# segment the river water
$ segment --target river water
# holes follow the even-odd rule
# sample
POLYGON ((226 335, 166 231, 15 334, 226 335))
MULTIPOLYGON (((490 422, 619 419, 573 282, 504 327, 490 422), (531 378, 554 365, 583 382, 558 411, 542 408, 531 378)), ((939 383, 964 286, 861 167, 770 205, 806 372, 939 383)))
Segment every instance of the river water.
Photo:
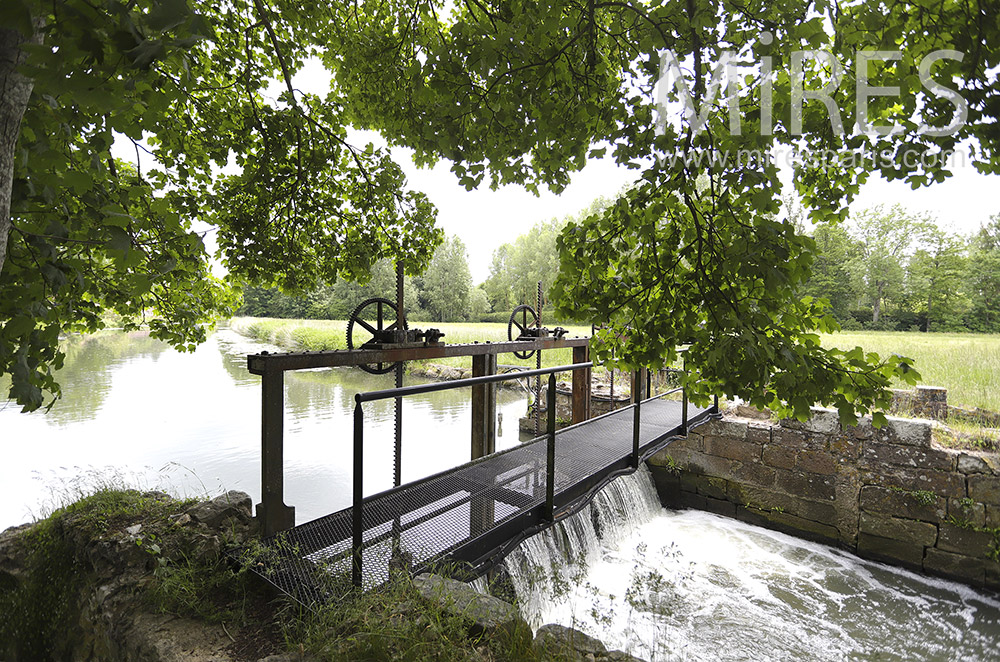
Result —
MULTIPOLYGON (((1000 601, 964 586, 865 561, 844 552, 702 512, 663 510, 646 471, 614 481, 581 513, 525 543, 507 558, 507 565, 527 618, 535 626, 551 621, 579 627, 612 645, 649 660, 1000 660, 1000 601)), ((59 374, 65 396, 49 411, 23 415, 13 404, 0 409, 0 529, 32 519, 99 483, 126 484, 196 497, 236 488, 259 500, 260 379, 246 372, 246 353, 273 349, 221 328, 193 353, 180 353, 142 334, 111 333, 70 341, 65 369, 59 374)), ((354 368, 288 373, 285 380, 285 491, 300 523, 348 506, 351 496, 352 411, 354 393, 392 387, 392 375, 372 376, 354 368)), ((471 417, 467 388, 405 399, 402 478, 410 481, 468 460, 471 417)), ((371 494, 392 487, 393 403, 385 401, 366 404, 365 492, 371 494)), ((498 435, 498 450, 518 444, 517 418, 525 411, 525 398, 516 392, 500 390, 497 405, 505 421, 498 435)))
POLYGON ((736 660, 953 662, 1000 659, 1000 596, 982 593, 960 584, 928 577, 859 558, 847 552, 697 510, 672 511, 660 507, 648 470, 613 481, 585 510, 525 542, 504 561, 526 617, 534 628, 546 622, 574 627, 645 660, 672 661, 736 660))
MULTIPOLYGON (((106 333, 68 341, 66 367, 58 374, 64 395, 51 410, 23 414, 11 402, 0 408, 0 448, 6 456, 0 464, 0 530, 41 515, 97 484, 126 484, 188 496, 214 495, 232 488, 250 493, 256 504, 260 496, 260 378, 246 371, 246 354, 276 348, 251 341, 227 329, 219 329, 192 353, 181 353, 142 333, 106 333)), ((295 507, 298 524, 351 505, 353 394, 393 387, 393 375, 371 375, 353 367, 288 373, 285 379, 285 502, 295 507)), ((402 471, 405 482, 469 461, 471 421, 470 394, 467 388, 404 398, 402 471)), ((365 493, 372 494, 392 487, 393 401, 366 403, 365 493)), ((497 410, 503 417, 496 444, 498 450, 518 444, 517 418, 525 412, 526 396, 503 388, 497 392, 497 410)), ((405 384, 420 383, 417 379, 406 377, 405 384)))

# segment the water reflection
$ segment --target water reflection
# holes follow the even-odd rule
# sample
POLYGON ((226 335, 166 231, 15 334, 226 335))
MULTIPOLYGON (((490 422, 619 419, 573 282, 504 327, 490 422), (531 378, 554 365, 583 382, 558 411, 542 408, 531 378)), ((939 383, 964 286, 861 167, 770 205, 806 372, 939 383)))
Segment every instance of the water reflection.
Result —
MULTIPOLYGON (((104 477, 190 495, 240 488, 259 500, 260 379, 246 371, 246 354, 277 348, 253 342, 222 328, 192 353, 180 353, 144 334, 107 333, 68 343, 66 366, 60 375, 64 396, 51 411, 22 414, 11 404, 0 411, 0 442, 9 456, 2 469, 3 498, 0 507, 0 529, 21 522, 104 477)), ((393 375, 370 375, 356 369, 329 369, 285 374, 286 502, 296 507, 299 523, 350 505, 354 393, 392 387, 393 375)), ((403 413, 403 478, 410 481, 468 460, 471 422, 468 388, 405 399, 403 413)), ((369 494, 392 487, 393 402, 366 403, 365 492, 369 494)), ((524 398, 511 391, 498 392, 498 410, 511 422, 524 412, 524 398)), ((508 424, 507 434, 498 439, 498 449, 518 443, 516 424, 508 424)))

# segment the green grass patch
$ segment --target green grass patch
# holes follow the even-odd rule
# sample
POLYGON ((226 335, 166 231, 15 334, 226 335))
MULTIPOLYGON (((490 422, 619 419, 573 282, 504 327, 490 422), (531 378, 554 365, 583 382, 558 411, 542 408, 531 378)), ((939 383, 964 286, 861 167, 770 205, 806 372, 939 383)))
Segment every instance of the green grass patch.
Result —
POLYGON ((865 351, 873 351, 883 355, 899 354, 913 358, 921 377, 920 384, 948 388, 949 405, 977 407, 993 411, 1000 411, 1000 334, 965 334, 861 331, 822 335, 823 346, 845 349, 861 346, 865 351))

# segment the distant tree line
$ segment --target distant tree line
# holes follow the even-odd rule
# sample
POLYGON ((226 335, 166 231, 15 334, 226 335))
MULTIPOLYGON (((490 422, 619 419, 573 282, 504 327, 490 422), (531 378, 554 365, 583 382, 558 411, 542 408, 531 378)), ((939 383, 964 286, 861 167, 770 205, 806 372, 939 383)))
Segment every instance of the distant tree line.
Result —
POLYGON ((854 215, 847 224, 816 226, 811 233, 821 251, 812 267, 812 276, 801 289, 802 295, 828 299, 833 314, 844 329, 1000 332, 1000 215, 994 216, 973 235, 964 236, 943 231, 928 215, 911 213, 898 205, 890 208, 878 206, 854 215))
MULTIPOLYGON (((802 296, 826 299, 834 316, 844 329, 1000 332, 1000 213, 973 235, 965 236, 944 232, 928 215, 912 213, 897 205, 890 208, 879 206, 857 213, 846 224, 822 224, 809 231, 820 252, 812 266, 812 276, 800 290, 802 296)), ((528 232, 494 250, 488 279, 473 288, 466 248, 457 236, 450 237, 438 248, 424 275, 405 279, 404 294, 408 319, 436 322, 483 321, 506 322, 514 307, 524 302, 536 306, 538 281, 543 283, 543 297, 559 271, 556 238, 573 216, 536 223, 528 232)), ((240 314, 253 316, 330 319, 346 319, 360 302, 377 295, 395 301, 395 272, 392 264, 384 261, 375 265, 369 282, 363 285, 342 280, 301 295, 284 294, 276 289, 246 287, 240 314)), ((581 219, 603 208, 608 203, 600 198, 574 218, 581 219)), ((792 222, 801 222, 793 208, 792 222)), ((547 326, 553 320, 542 317, 547 326)))
MULTIPOLYGON (((488 305, 483 290, 472 288, 466 247, 459 237, 451 236, 437 248, 428 268, 421 276, 404 278, 404 302, 408 319, 435 322, 467 321, 486 312, 488 305)), ((285 293, 276 288, 246 287, 243 292, 243 303, 237 314, 259 317, 322 319, 347 319, 359 304, 370 298, 380 297, 396 301, 396 274, 394 264, 383 259, 372 267, 370 280, 364 284, 342 280, 302 294, 285 293)))

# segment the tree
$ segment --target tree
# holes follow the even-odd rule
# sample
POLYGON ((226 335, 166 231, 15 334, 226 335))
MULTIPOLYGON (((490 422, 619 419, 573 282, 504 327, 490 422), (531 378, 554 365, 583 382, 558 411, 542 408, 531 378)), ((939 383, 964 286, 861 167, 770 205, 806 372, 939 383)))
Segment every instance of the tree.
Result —
MULTIPOLYGON (((72 112, 43 127, 25 120, 34 141, 110 136, 110 122, 131 132, 149 131, 165 173, 152 177, 165 204, 189 218, 197 212, 217 224, 227 263, 237 275, 292 287, 346 275, 359 277, 380 257, 404 259, 413 274, 429 259, 439 235, 429 228, 433 212, 426 200, 404 191, 402 178, 383 152, 347 148, 344 125, 377 130, 393 144, 411 146, 420 164, 448 158, 461 184, 562 189, 591 156, 607 155, 637 171, 637 181, 605 210, 567 225, 559 237, 560 269, 552 294, 562 315, 607 326, 597 359, 615 354, 620 366, 656 366, 676 360, 678 346, 687 342, 688 390, 699 403, 719 392, 803 417, 815 401, 837 406, 846 422, 859 410, 889 404, 885 388, 892 378, 914 379, 908 360, 820 347, 813 331, 836 328, 824 305, 797 296, 814 260, 815 242, 776 217, 783 188, 776 164, 765 157, 779 148, 798 149, 793 181, 813 222, 843 220, 859 186, 874 172, 918 187, 950 175, 944 153, 969 144, 974 164, 984 172, 999 172, 995 68, 999 63, 997 4, 911 0, 889 10, 874 0, 835 5, 827 0, 612 2, 443 2, 403 0, 305 5, 282 0, 223 3, 178 13, 174 2, 92 5, 77 0, 46 5, 16 0, 5 7, 27 8, 20 33, 33 34, 33 16, 50 28, 32 68, 40 123, 47 95, 72 112), (295 93, 290 78, 314 52, 335 77, 325 100, 295 93), (720 101, 715 81, 730 53, 750 65, 737 75, 741 88, 720 101), (689 109, 679 117, 655 114, 653 101, 663 51, 671 75, 659 87, 665 109, 674 101, 689 109), (259 94, 271 77, 286 83, 279 102, 267 107, 259 94), (86 72, 85 92, 101 89, 97 101, 76 92, 77 78, 49 76, 56 70, 86 72), (231 154, 240 173, 217 181, 209 164, 227 162, 231 154), (858 94, 867 79, 901 94, 858 94), (898 49, 900 57, 874 58, 863 53, 898 49), (803 49, 827 49, 831 56, 802 55, 803 49), (832 73, 843 73, 841 85, 828 85, 832 73), (899 131, 867 130, 895 123, 899 131)), ((56 192, 75 178, 65 166, 49 169, 56 192)), ((107 158, 98 158, 93 171, 75 168, 107 181, 107 158)), ((105 228, 101 207, 95 207, 95 227, 105 228)))
POLYGON ((971 309, 967 318, 969 329, 985 332, 1000 332, 1000 214, 992 217, 973 238, 968 262, 967 285, 971 301, 971 309))
POLYGON ((28 411, 43 404, 45 392, 59 394, 54 371, 62 365, 59 333, 100 329, 105 310, 120 314, 127 328, 146 322, 154 335, 184 350, 205 338, 205 323, 231 310, 236 300, 229 287, 212 276, 202 236, 192 230, 195 218, 214 227, 230 278, 299 292, 342 277, 364 281, 378 259, 401 260, 410 274, 423 269, 440 239, 433 208, 424 195, 407 191, 401 171, 384 150, 349 145, 342 104, 295 91, 291 81, 315 39, 300 43, 298 37, 316 27, 317 13, 255 0, 218 4, 169 0, 97 0, 13 0, 3 3, 0 58, 0 372, 13 374, 10 394, 28 411), (115 140, 132 142, 137 160, 132 166, 110 156, 115 140), (284 89, 276 101, 266 100, 267 86, 277 79, 284 89))
POLYGON ((433 322, 463 321, 468 315, 471 278, 467 260, 467 252, 464 244, 458 236, 451 236, 437 249, 424 277, 423 282, 427 303, 426 308, 433 322))
POLYGON ((934 227, 930 218, 911 214, 897 204, 889 209, 879 206, 864 210, 851 220, 853 235, 858 240, 859 254, 856 259, 854 272, 859 280, 859 286, 866 294, 872 308, 872 321, 875 325, 880 321, 884 302, 891 294, 902 295, 907 261, 918 243, 929 235, 934 227))
POLYGON ((481 316, 491 311, 488 295, 481 285, 472 289, 469 295, 468 307, 470 319, 481 321, 481 316))
POLYGON ((923 246, 916 251, 910 261, 908 271, 910 286, 921 302, 920 307, 926 311, 925 331, 958 330, 963 329, 963 315, 969 302, 963 290, 964 280, 967 272, 966 257, 966 243, 962 238, 933 227, 926 232, 923 246))
POLYGON ((823 223, 817 226, 812 233, 817 252, 810 270, 810 276, 800 288, 800 293, 804 296, 826 299, 829 303, 831 311, 838 320, 842 321, 848 319, 851 309, 857 305, 858 293, 854 285, 851 266, 857 263, 860 250, 857 241, 851 236, 843 225, 823 223))

